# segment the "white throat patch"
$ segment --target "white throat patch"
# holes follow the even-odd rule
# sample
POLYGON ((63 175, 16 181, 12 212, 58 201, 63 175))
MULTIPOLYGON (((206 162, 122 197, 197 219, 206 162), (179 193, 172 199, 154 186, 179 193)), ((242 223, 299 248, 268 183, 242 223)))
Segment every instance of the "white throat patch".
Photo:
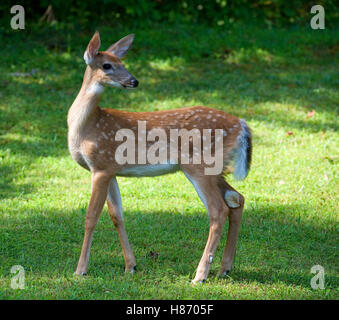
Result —
POLYGON ((104 88, 100 83, 96 82, 92 84, 91 84, 89 88, 87 89, 87 93, 90 94, 101 94, 103 92, 104 88))

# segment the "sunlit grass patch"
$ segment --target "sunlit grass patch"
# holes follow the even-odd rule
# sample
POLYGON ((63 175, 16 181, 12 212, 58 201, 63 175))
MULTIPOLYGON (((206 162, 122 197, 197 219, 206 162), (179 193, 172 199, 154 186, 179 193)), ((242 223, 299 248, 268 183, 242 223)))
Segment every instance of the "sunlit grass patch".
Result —
MULTIPOLYGON (((291 29, 265 30, 244 26, 218 30, 197 26, 176 25, 137 30, 135 42, 125 61, 127 69, 141 82, 134 92, 107 88, 100 102, 100 107, 134 111, 166 110, 194 105, 204 105, 216 108, 246 119, 253 132, 253 161, 249 177, 244 181, 235 181, 231 175, 227 179, 246 199, 234 270, 225 280, 216 278, 226 238, 225 228, 207 283, 202 286, 190 286, 208 236, 208 216, 193 187, 182 173, 141 179, 119 177, 126 228, 136 256, 138 271, 132 276, 124 274, 124 263, 118 237, 105 207, 95 231, 88 276, 80 279, 73 276, 82 243, 84 218, 90 195, 90 173, 79 167, 70 157, 67 146, 67 112, 80 87, 85 66, 82 56, 92 31, 69 31, 69 39, 64 37, 65 30, 37 30, 24 36, 19 32, 4 41, 0 60, 0 299, 39 299, 338 299, 338 160, 339 151, 338 120, 338 57, 331 48, 338 42, 338 32, 327 30, 321 34, 298 28, 291 29), (26 285, 24 290, 12 290, 10 267, 17 264, 22 265, 26 272, 26 285), (317 264, 325 267, 325 290, 313 290, 310 285, 312 266, 317 264), (8 76, 12 72, 29 72, 33 69, 39 70, 32 77, 8 76), (157 252, 157 259, 152 258, 151 252, 157 252)), ((101 27, 101 33, 104 48, 131 31, 117 26, 112 39, 112 27, 101 27)))

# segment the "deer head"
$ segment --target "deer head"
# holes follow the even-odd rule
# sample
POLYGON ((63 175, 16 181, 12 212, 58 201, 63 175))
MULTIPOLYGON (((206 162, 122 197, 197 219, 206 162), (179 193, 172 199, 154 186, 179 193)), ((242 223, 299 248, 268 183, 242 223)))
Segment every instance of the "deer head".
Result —
POLYGON ((84 59, 91 72, 91 78, 98 84, 104 86, 112 86, 122 88, 134 88, 138 86, 138 80, 128 72, 121 61, 121 60, 126 54, 130 48, 134 38, 134 34, 127 35, 112 45, 105 51, 99 51, 100 45, 100 37, 98 32, 96 32, 90 41, 84 54, 84 59))

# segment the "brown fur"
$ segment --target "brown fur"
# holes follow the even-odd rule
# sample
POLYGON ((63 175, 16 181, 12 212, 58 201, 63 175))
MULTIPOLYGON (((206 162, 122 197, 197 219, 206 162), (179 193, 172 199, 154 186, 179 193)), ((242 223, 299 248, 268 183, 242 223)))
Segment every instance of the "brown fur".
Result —
MULTIPOLYGON (((138 145, 138 121, 147 121, 147 131, 157 127, 165 130, 168 138, 170 129, 199 129, 202 135, 202 129, 212 129, 212 141, 214 141, 214 129, 223 129, 227 134, 223 136, 223 153, 225 166, 229 159, 231 152, 236 146, 241 129, 239 119, 222 111, 200 106, 165 111, 149 112, 130 112, 111 109, 100 109, 98 104, 102 90, 101 86, 108 85, 113 82, 124 86, 134 77, 130 75, 114 52, 122 56, 126 53, 134 38, 127 36, 109 48, 113 52, 104 52, 98 51, 100 44, 99 34, 96 33, 88 45, 85 57, 89 63, 86 70, 83 83, 79 93, 68 113, 68 124, 69 130, 68 137, 69 147, 72 157, 82 166, 91 171, 92 175, 92 193, 90 203, 86 215, 84 240, 76 274, 84 274, 88 268, 89 254, 94 229, 107 198, 109 212, 118 232, 124 255, 126 270, 133 272, 135 268, 135 259, 128 240, 122 217, 120 195, 115 177, 123 168, 131 165, 121 165, 117 163, 114 156, 116 149, 121 142, 115 141, 114 136, 120 128, 130 128, 134 133, 138 145), (114 65, 114 70, 109 73, 102 70, 102 65, 108 62, 114 65)), ((228 207, 225 201, 225 193, 229 190, 236 191, 227 184, 221 173, 217 175, 205 175, 204 170, 208 165, 203 162, 199 164, 184 164, 180 162, 180 151, 179 154, 179 167, 193 183, 205 205, 210 217, 210 230, 208 240, 193 282, 203 282, 207 277, 213 256, 221 236, 223 227, 228 216, 230 222, 227 242, 219 274, 223 275, 230 270, 233 264, 237 238, 244 203, 244 199, 239 193, 239 207, 235 208, 228 207)), ((189 148, 189 155, 192 156, 193 148, 189 148)), ((152 147, 150 142, 146 148, 152 147)), ((136 160, 138 149, 136 144, 136 160)))

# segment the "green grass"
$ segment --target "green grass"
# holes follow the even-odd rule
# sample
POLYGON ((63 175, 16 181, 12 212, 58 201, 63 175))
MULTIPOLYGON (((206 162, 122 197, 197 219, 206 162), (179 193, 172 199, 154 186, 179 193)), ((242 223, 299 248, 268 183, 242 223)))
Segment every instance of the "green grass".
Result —
POLYGON ((145 179, 119 178, 127 231, 136 256, 138 271, 133 276, 124 274, 124 262, 118 238, 105 207, 95 231, 88 275, 81 280, 73 277, 82 242, 85 214, 90 194, 90 174, 72 161, 67 148, 67 112, 80 87, 85 66, 81 56, 94 30, 71 30, 67 28, 43 28, 16 32, 9 30, 1 32, 0 68, 0 299, 338 299, 338 180, 339 30, 312 30, 308 27, 302 28, 265 30, 252 26, 224 26, 217 29, 209 29, 202 26, 184 26, 158 25, 150 28, 132 30, 128 28, 98 26, 104 49, 122 36, 134 31, 136 35, 135 43, 126 60, 127 69, 141 82, 139 88, 133 92, 106 88, 100 106, 135 111, 163 110, 199 104, 220 109, 246 119, 252 129, 254 149, 252 169, 246 181, 237 182, 230 176, 227 180, 246 197, 246 201, 234 269, 229 278, 221 279, 216 278, 226 237, 226 227, 216 254, 207 283, 201 286, 190 285, 207 239, 208 231, 208 215, 193 188, 181 173, 145 179), (11 276, 10 267, 22 264, 26 272, 24 290, 13 290, 10 286, 11 276), (312 266, 318 264, 325 268, 325 290, 313 290, 310 285, 312 266), (30 77, 12 76, 12 72, 28 72, 37 68, 37 73, 30 77), (156 260, 150 256, 151 250, 159 254, 156 260), (314 109, 315 115, 307 116, 314 109))

